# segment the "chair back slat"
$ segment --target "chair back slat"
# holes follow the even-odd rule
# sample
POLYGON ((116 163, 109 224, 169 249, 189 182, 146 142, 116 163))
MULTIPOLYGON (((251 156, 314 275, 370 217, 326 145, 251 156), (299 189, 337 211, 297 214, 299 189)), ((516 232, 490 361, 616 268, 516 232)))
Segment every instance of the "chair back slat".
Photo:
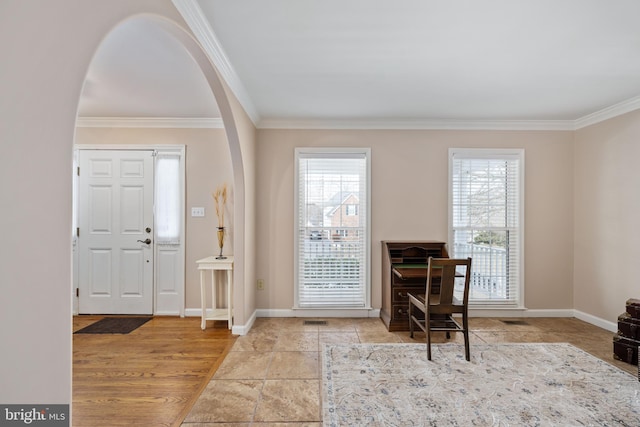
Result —
POLYGON ((471 262, 470 258, 465 259, 437 258, 430 257, 428 261, 426 287, 426 295, 440 294, 437 300, 442 307, 454 304, 454 296, 456 281, 458 278, 463 285, 463 298, 459 302, 466 306, 468 302, 469 285, 471 262), (433 291, 439 287, 439 292, 433 291))
POLYGON ((442 273, 440 289, 440 305, 451 305, 453 301, 454 290, 455 284, 455 265, 447 265, 442 268, 442 273))

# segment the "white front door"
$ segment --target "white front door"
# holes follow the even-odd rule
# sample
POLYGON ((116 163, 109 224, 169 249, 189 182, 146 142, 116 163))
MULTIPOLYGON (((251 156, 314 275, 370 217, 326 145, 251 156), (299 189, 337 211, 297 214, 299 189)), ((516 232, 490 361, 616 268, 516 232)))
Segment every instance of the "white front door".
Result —
POLYGON ((153 314, 153 202, 154 164, 152 151, 79 150, 79 173, 78 216, 79 234, 78 238, 79 314, 153 314))

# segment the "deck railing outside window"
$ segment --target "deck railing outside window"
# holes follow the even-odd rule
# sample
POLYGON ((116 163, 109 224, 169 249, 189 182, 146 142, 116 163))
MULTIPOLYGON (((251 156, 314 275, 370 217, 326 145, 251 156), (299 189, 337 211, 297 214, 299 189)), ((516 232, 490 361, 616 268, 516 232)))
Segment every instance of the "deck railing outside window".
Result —
POLYGON ((508 300, 509 298, 507 251, 505 248, 495 247, 479 244, 468 244, 454 243, 456 257, 464 258, 468 256, 472 257, 472 269, 470 294, 474 299, 483 300, 508 300))

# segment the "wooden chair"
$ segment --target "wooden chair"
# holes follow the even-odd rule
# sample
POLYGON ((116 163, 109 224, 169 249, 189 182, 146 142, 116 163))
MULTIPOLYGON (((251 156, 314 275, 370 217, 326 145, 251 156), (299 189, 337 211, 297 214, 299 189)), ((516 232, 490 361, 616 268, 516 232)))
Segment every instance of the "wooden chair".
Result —
POLYGON ((468 304, 471 267, 471 258, 463 259, 435 258, 430 257, 428 262, 425 294, 419 294, 409 293, 409 319, 410 335, 413 339, 414 324, 425 332, 426 337, 428 360, 431 360, 431 331, 446 331, 449 339, 451 331, 462 332, 464 336, 466 361, 470 361, 468 316, 468 304), (456 282, 460 288, 456 290, 462 293, 462 301, 453 294, 456 282), (454 314, 462 315, 462 325, 454 318, 454 314), (417 314, 419 310, 423 315, 417 314))

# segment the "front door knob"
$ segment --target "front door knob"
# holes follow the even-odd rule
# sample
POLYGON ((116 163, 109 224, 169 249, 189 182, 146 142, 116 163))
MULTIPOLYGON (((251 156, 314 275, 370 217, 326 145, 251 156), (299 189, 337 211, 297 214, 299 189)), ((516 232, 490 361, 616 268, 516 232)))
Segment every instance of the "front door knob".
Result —
POLYGON ((145 239, 144 241, 142 240, 137 240, 137 242, 139 242, 147 244, 147 245, 151 243, 151 239, 149 238, 145 239))

